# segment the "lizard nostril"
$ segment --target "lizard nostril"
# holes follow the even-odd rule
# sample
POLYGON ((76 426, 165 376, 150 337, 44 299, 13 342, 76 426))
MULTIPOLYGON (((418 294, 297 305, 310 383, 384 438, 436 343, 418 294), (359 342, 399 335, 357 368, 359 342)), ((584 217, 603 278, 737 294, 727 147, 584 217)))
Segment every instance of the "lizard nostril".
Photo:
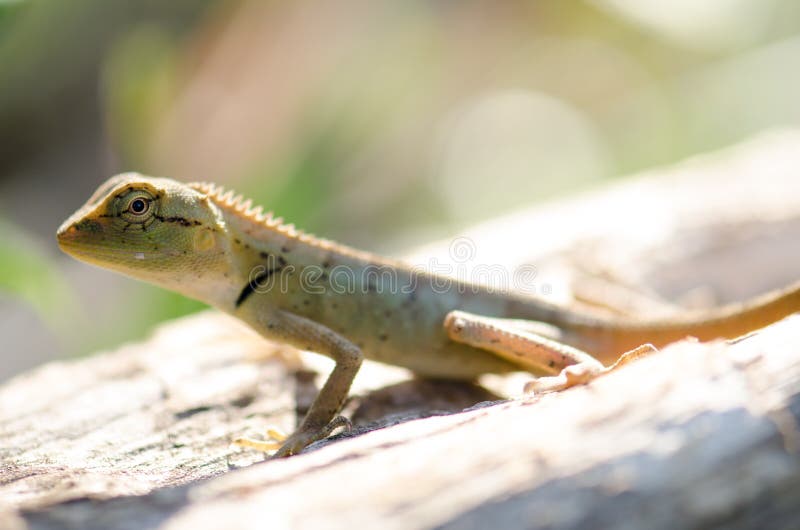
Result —
POLYGON ((69 224, 65 223, 60 226, 57 232, 57 238, 60 239, 73 235, 77 230, 74 224, 70 223, 69 224))

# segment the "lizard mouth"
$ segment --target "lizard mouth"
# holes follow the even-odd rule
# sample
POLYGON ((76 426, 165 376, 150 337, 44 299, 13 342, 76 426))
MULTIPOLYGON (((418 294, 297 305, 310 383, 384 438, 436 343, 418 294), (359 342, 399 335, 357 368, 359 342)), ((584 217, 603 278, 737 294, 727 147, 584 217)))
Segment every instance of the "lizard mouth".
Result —
POLYGON ((67 254, 82 261, 95 264, 107 264, 119 261, 126 252, 114 249, 102 244, 103 236, 103 229, 99 223, 92 221, 83 221, 75 224, 69 220, 60 226, 56 235, 57 242, 61 250, 67 254))
POLYGON ((82 241, 65 237, 57 237, 59 247, 63 252, 75 258, 85 262, 96 263, 107 263, 114 253, 103 247, 95 245, 82 241))
POLYGON ((181 255, 179 251, 165 247, 145 250, 137 247, 137 245, 129 245, 119 248, 113 246, 104 232, 102 224, 93 221, 85 220, 77 223, 66 222, 58 229, 56 237, 59 248, 65 253, 81 261, 98 266, 117 269, 125 272, 129 269, 132 262, 139 262, 138 268, 144 267, 143 262, 150 262, 181 255))

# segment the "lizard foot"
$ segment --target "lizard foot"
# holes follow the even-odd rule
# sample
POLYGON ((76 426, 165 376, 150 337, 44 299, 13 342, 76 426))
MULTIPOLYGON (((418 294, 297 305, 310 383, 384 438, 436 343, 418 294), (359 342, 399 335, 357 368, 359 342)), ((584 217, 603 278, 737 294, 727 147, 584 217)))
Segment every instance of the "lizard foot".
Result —
POLYGON ((347 431, 352 430, 352 424, 348 419, 342 416, 338 416, 325 426, 321 428, 310 426, 306 427, 301 425, 299 429, 285 440, 283 444, 271 458, 281 458, 291 456, 297 454, 313 442, 326 438, 336 429, 342 427, 347 431))
POLYGON ((652 344, 643 344, 634 349, 624 353, 611 367, 604 367, 598 363, 583 363, 567 366, 556 376, 538 378, 527 383, 524 388, 524 394, 534 394, 564 390, 573 386, 585 384, 626 364, 658 351, 652 344))
POLYGON ((342 416, 338 416, 325 427, 319 428, 301 426, 297 431, 290 436, 275 428, 267 428, 267 434, 268 440, 257 440, 252 438, 242 437, 235 439, 232 444, 241 447, 246 447, 264 452, 277 451, 270 457, 277 458, 290 456, 301 452, 305 447, 318 440, 328 437, 336 428, 344 427, 348 432, 352 427, 350 421, 342 416))
POLYGON ((535 394, 560 391, 574 386, 587 383, 593 379, 607 372, 608 369, 587 364, 578 364, 565 367, 558 376, 542 377, 533 380, 526 383, 523 392, 526 394, 535 394))

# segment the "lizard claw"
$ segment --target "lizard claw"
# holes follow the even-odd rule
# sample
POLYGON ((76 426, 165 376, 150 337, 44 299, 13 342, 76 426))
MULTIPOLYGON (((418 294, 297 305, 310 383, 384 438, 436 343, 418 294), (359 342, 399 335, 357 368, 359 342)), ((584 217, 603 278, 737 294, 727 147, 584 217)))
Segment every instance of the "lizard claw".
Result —
POLYGON ((267 440, 258 440, 253 438, 241 437, 234 439, 231 444, 232 445, 240 447, 245 447, 264 452, 273 451, 281 447, 281 443, 287 440, 288 436, 282 431, 274 427, 268 427, 266 431, 267 440))

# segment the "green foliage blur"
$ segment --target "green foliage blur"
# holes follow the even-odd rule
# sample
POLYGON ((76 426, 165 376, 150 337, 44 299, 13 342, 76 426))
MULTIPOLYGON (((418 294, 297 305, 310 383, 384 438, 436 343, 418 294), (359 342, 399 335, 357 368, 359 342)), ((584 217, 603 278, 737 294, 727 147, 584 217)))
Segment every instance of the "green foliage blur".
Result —
POLYGON ((37 346, 51 354, 80 354, 142 336, 153 324, 202 308, 198 303, 79 264, 61 255, 53 242, 55 229, 107 176, 124 170, 215 182, 237 189, 308 231, 376 251, 396 253, 468 225, 566 192, 597 185, 608 179, 727 145, 766 129, 797 125, 799 118, 800 4, 786 0, 657 3, 632 0, 407 2, 353 0, 284 2, 187 0, 130 2, 121 0, 0 0, 0 306, 38 315, 3 331, 11 351, 25 352, 32 335, 45 328, 52 338, 37 346))
POLYGON ((0 290, 17 298, 34 308, 40 314, 47 324, 66 333, 65 319, 58 311, 74 309, 76 304, 75 294, 57 269, 47 258, 47 253, 42 250, 36 239, 23 231, 21 227, 0 222, 0 290))

